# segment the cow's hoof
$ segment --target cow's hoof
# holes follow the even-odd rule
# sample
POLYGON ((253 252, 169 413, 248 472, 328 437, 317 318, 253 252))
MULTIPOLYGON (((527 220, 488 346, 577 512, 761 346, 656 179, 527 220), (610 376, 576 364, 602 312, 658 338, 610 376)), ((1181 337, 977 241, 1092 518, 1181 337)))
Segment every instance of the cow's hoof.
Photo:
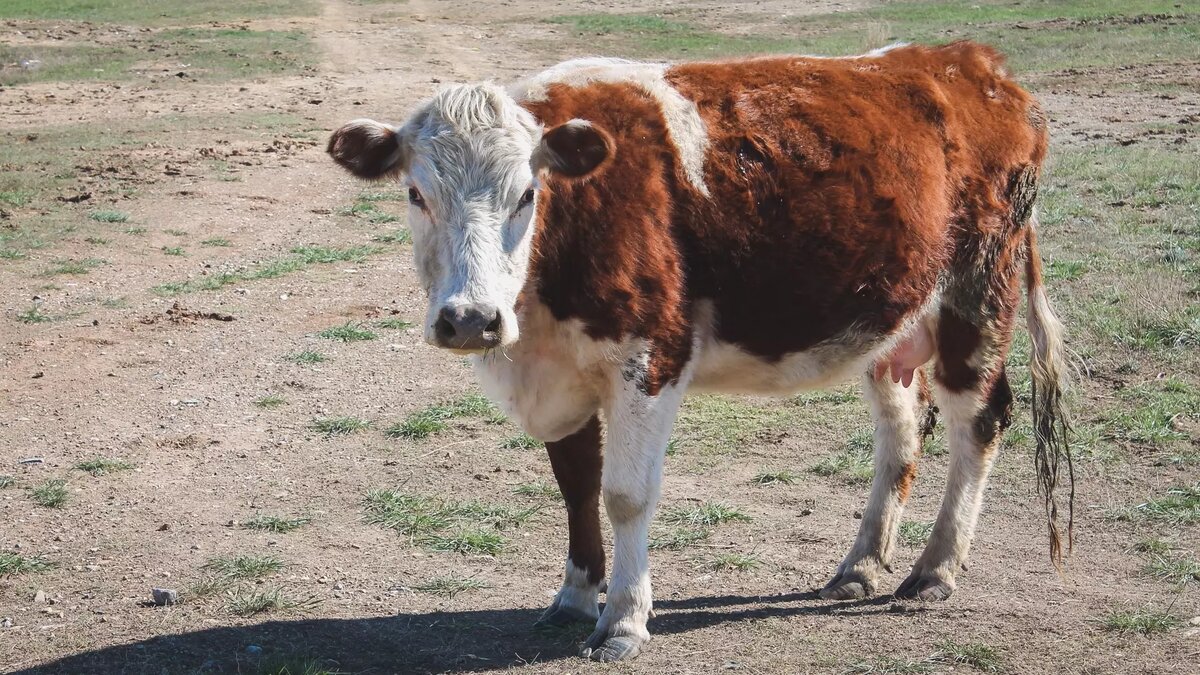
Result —
POLYGON ((914 570, 906 580, 899 586, 894 594, 896 598, 905 599, 918 599, 924 601, 931 601, 944 600, 950 597, 954 590, 955 586, 954 580, 941 578, 932 573, 914 570))
POLYGON ((854 570, 839 572, 819 593, 820 597, 827 600, 848 600, 865 598, 874 594, 875 584, 864 575, 854 570))
POLYGON ((541 616, 534 624, 535 628, 566 626, 575 623, 584 623, 595 624, 598 618, 598 614, 590 614, 577 608, 567 605, 562 605, 556 600, 541 616))
POLYGON ((606 632, 598 630, 586 641, 581 650, 580 655, 591 660, 601 662, 613 662, 633 659, 638 655, 645 640, 634 636, 607 636, 606 632))

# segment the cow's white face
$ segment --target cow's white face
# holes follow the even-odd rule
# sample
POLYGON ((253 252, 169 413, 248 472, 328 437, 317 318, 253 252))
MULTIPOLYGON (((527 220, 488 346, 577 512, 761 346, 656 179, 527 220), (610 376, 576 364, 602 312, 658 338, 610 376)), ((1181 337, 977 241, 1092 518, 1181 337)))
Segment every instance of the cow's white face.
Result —
POLYGON ((527 279, 539 191, 538 174, 544 170, 576 178, 589 174, 611 154, 611 142, 604 133, 583 120, 574 120, 546 131, 501 88, 487 84, 450 87, 426 103, 400 128, 368 120, 356 120, 336 131, 327 148, 336 162, 361 177, 374 179, 402 175, 409 191, 409 220, 418 272, 429 301, 424 332, 428 343, 458 352, 474 353, 513 343, 520 337, 515 303, 527 279))

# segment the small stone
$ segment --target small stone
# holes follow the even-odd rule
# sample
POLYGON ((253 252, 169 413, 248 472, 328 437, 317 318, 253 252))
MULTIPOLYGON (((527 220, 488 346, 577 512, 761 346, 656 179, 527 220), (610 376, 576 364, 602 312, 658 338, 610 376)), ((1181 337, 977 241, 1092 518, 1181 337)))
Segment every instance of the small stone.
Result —
POLYGON ((1196 616, 1189 619, 1188 624, 1194 626, 1200 626, 1200 616, 1196 616))
POLYGON ((334 584, 333 589, 339 591, 344 589, 344 587, 342 583, 338 582, 334 584))
POLYGON ((160 606, 168 606, 175 605, 178 601, 178 593, 175 589, 156 588, 152 588, 152 592, 154 604, 160 606))
POLYGON ((853 519, 860 520, 864 517, 861 511, 855 511, 853 515, 853 519))
POLYGON ((0 619, 0 627, 9 628, 13 626, 13 623, 11 617, 6 616, 0 619))
POLYGON ((251 644, 246 646, 246 653, 254 655, 258 655, 262 654, 263 650, 261 646, 251 644))
POLYGON ((46 593, 42 590, 38 590, 35 594, 33 601, 38 604, 43 604, 47 603, 47 597, 46 593))

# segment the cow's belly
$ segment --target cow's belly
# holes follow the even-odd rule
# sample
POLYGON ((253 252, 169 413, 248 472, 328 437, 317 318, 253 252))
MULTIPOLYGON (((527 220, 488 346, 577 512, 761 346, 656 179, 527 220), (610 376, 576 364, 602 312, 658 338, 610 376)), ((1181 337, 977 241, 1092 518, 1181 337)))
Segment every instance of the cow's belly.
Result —
POLYGON ((864 373, 875 358, 879 350, 836 344, 819 345, 811 349, 786 355, 778 361, 773 361, 748 353, 736 346, 713 340, 703 346, 690 387, 691 390, 762 395, 785 395, 808 389, 818 389, 838 385, 864 373))

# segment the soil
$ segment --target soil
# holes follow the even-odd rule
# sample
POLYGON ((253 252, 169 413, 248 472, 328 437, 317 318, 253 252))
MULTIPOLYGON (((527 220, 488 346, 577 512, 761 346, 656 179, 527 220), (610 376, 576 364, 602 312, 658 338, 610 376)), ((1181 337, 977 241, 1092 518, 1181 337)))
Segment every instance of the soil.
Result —
MULTIPOLYGON (((150 231, 137 240, 120 238, 85 277, 38 277, 51 259, 95 256, 81 236, 68 235, 51 256, 0 267, 0 473, 14 475, 18 486, 0 491, 0 550, 47 556, 55 569, 0 579, 0 671, 29 673, 258 672, 259 655, 310 658, 345 672, 469 671, 706 673, 711 672, 837 672, 882 658, 924 661, 945 641, 986 643, 999 649, 1008 672, 1192 673, 1200 655, 1195 629, 1153 637, 1107 634, 1098 623, 1111 609, 1167 606, 1184 619, 1199 614, 1196 589, 1179 592, 1140 574, 1144 561, 1127 550, 1141 531, 1104 520, 1105 507, 1134 503, 1195 475, 1137 465, 1081 470, 1074 554, 1062 575, 1047 561, 1044 527, 1029 457, 1007 452, 996 468, 968 570, 951 600, 937 604, 897 603, 885 594, 902 580, 919 549, 903 547, 878 599, 830 603, 815 596, 852 542, 867 489, 804 473, 795 485, 753 486, 749 479, 765 466, 809 467, 840 439, 799 429, 765 439, 703 472, 667 472, 663 504, 710 500, 737 505, 754 520, 720 527, 698 547, 652 553, 656 606, 651 645, 633 665, 602 667, 577 659, 574 641, 587 632, 534 632, 532 624, 558 588, 566 546, 566 519, 553 503, 508 536, 511 547, 496 558, 431 552, 363 519, 363 496, 371 488, 394 487, 416 494, 532 505, 540 502, 511 493, 519 483, 554 480, 543 452, 500 447, 516 429, 473 418, 454 419, 452 431, 420 442, 386 438, 379 430, 413 412, 475 390, 464 362, 425 346, 417 330, 377 330, 382 339, 342 344, 315 337, 322 328, 382 316, 423 317, 424 305, 407 245, 357 261, 317 264, 277 279, 250 281, 173 300, 150 292, 153 286, 281 256, 300 243, 362 244, 382 229, 338 214, 364 189, 329 162, 319 141, 269 135, 223 137, 202 127, 127 153, 104 153, 95 163, 97 194, 66 206, 84 214, 110 199, 150 231), (271 583, 321 603, 303 612, 233 617, 218 599, 187 601, 210 557, 246 553, 278 555, 288 566, 271 583), (449 598, 412 591, 414 585, 448 573, 480 579, 488 587, 449 598), (258 512, 311 517, 312 523, 284 535, 239 526, 258 512), (347 436, 326 436, 309 428, 314 418, 348 415, 373 421, 374 429, 347 436), (57 510, 34 506, 23 488, 67 477, 70 500, 57 510), (711 571, 704 563, 717 553, 755 554, 763 564, 750 571, 711 571), (97 477, 71 467, 94 456, 121 457, 137 468, 97 477), (218 181, 197 166, 213 157, 230 163, 240 181, 218 181), (53 323, 25 324, 10 320, 36 297, 53 323), (184 602, 168 607, 147 605, 152 587, 181 588, 184 602), (281 358, 309 348, 331 360, 307 367, 281 358), (265 395, 283 396, 287 405, 268 410, 252 404, 265 395), (197 241, 225 237, 232 246, 204 249, 197 241), (187 256, 163 257, 160 247, 187 247, 187 256)), ((513 78, 580 53, 530 50, 526 37, 551 30, 537 20, 548 14, 633 11, 634 2, 411 2, 391 7, 327 0, 319 17, 267 23, 312 31, 325 56, 313 73, 226 83, 82 82, 25 85, 0 91, 0 130, 13 139, 56 125, 152 124, 173 114, 220 116, 274 112, 300 117, 323 134, 356 116, 397 120, 444 81, 513 78)), ((1197 92, 1169 96, 1067 87, 1039 92, 1068 143, 1108 143, 1145 137, 1147 119, 1177 120, 1200 113, 1197 92)), ((926 457, 907 518, 931 522, 939 505, 947 458, 926 457)), ((839 11, 850 2, 738 4, 738 15, 839 11)), ((69 40, 120 40, 120 31, 96 28, 97 36, 70 34, 69 40)), ((706 20, 719 21, 728 4, 705 0, 706 20)), ((1117 83, 1149 76, 1133 70, 1102 74, 1117 83)), ((1196 550, 1195 529, 1175 534, 1181 546, 1196 550)), ((1194 145, 1195 124, 1176 132, 1194 145)), ((938 660, 934 670, 970 670, 938 660)))

